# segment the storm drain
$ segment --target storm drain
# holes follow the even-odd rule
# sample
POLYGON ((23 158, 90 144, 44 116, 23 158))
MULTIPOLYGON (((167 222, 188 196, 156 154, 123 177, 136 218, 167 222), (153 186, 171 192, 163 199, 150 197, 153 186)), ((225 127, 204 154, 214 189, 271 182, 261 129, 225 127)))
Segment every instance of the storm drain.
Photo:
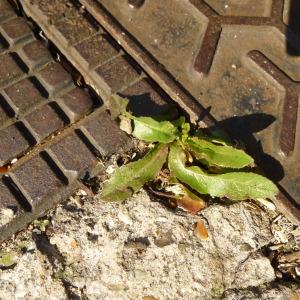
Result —
MULTIPOLYGON (((126 1, 97 0, 63 1, 21 0, 25 12, 38 23, 47 35, 72 62, 88 82, 103 99, 108 99, 112 92, 126 90, 127 80, 141 80, 138 76, 144 77, 146 72, 167 94, 189 113, 193 121, 200 121, 200 126, 226 129, 233 138, 244 141, 250 154, 254 156, 259 166, 268 177, 277 182, 281 190, 277 205, 296 219, 299 218, 300 189, 299 168, 299 146, 298 115, 300 60, 300 41, 296 21, 300 13, 298 4, 293 1, 247 1, 239 3, 230 0, 225 2, 203 0, 177 1, 126 1), (110 42, 115 39, 114 49, 123 48, 100 67, 94 63, 102 58, 92 59, 104 45, 92 28, 99 25, 110 42), (126 75, 123 81, 111 74, 124 74, 115 65, 123 65, 122 69, 126 75), (142 69, 138 69, 132 59, 136 61, 142 69)), ((137 90, 130 90, 133 94, 137 90)))

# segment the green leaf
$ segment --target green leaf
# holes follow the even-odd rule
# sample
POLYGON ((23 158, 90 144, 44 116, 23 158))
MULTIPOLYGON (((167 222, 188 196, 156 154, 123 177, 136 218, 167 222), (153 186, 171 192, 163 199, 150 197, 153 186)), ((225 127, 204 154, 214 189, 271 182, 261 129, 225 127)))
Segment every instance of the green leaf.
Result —
MULTIPOLYGON (((139 117, 133 116, 129 111, 128 113, 126 109, 129 103, 128 99, 121 97, 118 95, 112 95, 112 101, 111 110, 113 110, 112 116, 114 117, 119 114, 121 114, 126 117, 132 119, 134 123, 134 130, 132 133, 135 137, 141 140, 148 142, 154 142, 169 143, 175 140, 175 139, 179 134, 176 124, 169 121, 159 121, 154 119, 150 117, 139 117)), ((179 118, 177 122, 184 122, 184 118, 179 118)))
POLYGON ((260 175, 254 173, 236 172, 232 172, 219 175, 206 174, 202 169, 196 166, 186 167, 186 157, 185 153, 180 146, 173 144, 171 146, 168 160, 169 168, 179 180, 188 185, 201 194, 208 194, 214 197, 226 197, 232 200, 240 200, 251 199, 268 198, 273 197, 278 191, 277 187, 268 179, 260 175))
POLYGON ((148 142, 152 142, 169 143, 175 140, 179 134, 178 130, 171 122, 167 121, 163 121, 159 122, 150 117, 138 117, 130 116, 134 121, 134 128, 133 135, 139 139, 148 142))
POLYGON ((138 190, 147 182, 154 179, 157 175, 161 169, 166 160, 168 152, 168 145, 158 144, 145 155, 145 157, 135 162, 132 162, 128 164, 123 166, 115 172, 109 180, 104 186, 101 195, 104 200, 111 201, 119 201, 124 200, 131 196, 134 192, 138 190))
POLYGON ((254 159, 243 151, 230 146, 222 145, 216 145, 208 141, 195 137, 192 138, 188 138, 185 142, 188 147, 192 152, 196 158, 206 165, 211 166, 216 166, 226 168, 242 168, 254 164, 254 159))
POLYGON ((14 252, 2 251, 0 253, 0 267, 8 268, 9 267, 13 266, 16 262, 16 254, 14 252))
POLYGON ((181 116, 175 120, 172 121, 172 124, 176 127, 178 128, 182 126, 185 122, 185 117, 183 116, 181 116))

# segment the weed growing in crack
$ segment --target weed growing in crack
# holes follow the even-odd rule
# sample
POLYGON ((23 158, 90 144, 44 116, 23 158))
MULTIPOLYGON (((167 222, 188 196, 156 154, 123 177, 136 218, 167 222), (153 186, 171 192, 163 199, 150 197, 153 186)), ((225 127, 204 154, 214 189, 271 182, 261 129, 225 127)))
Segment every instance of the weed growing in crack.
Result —
POLYGON ((220 139, 199 134, 192 135, 190 125, 181 117, 173 121, 159 121, 149 117, 136 117, 126 110, 128 100, 118 96, 113 96, 119 106, 121 117, 130 121, 133 127, 132 135, 138 139, 152 144, 150 151, 141 159, 127 164, 116 170, 111 177, 104 185, 102 191, 102 199, 110 201, 120 201, 128 198, 142 187, 145 183, 159 179, 160 185, 156 186, 163 194, 168 196, 191 212, 195 213, 205 207, 204 195, 214 198, 228 199, 232 201, 239 201, 249 199, 258 200, 262 199, 273 198, 278 192, 276 185, 263 176, 246 170, 255 166, 253 158, 242 150, 234 147, 220 139))

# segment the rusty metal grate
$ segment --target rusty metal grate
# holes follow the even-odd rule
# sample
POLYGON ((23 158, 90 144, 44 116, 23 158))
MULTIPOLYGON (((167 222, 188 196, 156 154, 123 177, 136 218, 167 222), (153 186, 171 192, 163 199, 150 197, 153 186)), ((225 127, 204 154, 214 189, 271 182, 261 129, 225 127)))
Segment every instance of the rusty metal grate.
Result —
MULTIPOLYGON (((143 67, 171 96, 170 85, 167 87, 165 77, 172 78, 199 103, 198 116, 201 112, 210 111, 206 123, 210 127, 218 126, 227 129, 233 137, 245 141, 249 152, 253 155, 264 173, 278 183, 282 191, 278 205, 284 205, 283 209, 290 212, 299 219, 300 188, 299 165, 300 137, 298 129, 299 125, 300 63, 300 37, 297 23, 300 13, 299 3, 293 0, 289 1, 278 0, 238 2, 234 1, 196 0, 139 1, 79 0, 86 8, 103 26, 143 67), (153 64, 159 64, 164 67, 153 73, 153 64), (215 126, 211 120, 217 120, 215 126), (159 72, 165 74, 158 76, 159 72)), ((187 110, 192 104, 173 94, 172 98, 187 110)), ((190 111, 196 110, 194 105, 190 111)))
POLYGON ((0 0, 0 159, 2 176, 0 183, 0 240, 5 239, 71 193, 80 183, 80 179, 88 172, 96 173, 102 167, 101 159, 131 146, 130 140, 111 120, 106 110, 112 93, 118 92, 130 98, 131 109, 138 114, 160 114, 170 110, 175 114, 172 104, 173 99, 195 120, 202 119, 201 126, 213 127, 217 125, 229 130, 237 138, 243 138, 263 170, 283 187, 279 204, 292 216, 298 218, 299 214, 295 202, 299 201, 299 135, 297 130, 298 72, 297 35, 285 32, 289 6, 278 1, 269 1, 262 5, 255 5, 249 2, 236 5, 229 0, 225 11, 217 1, 190 1, 183 6, 181 1, 172 1, 172 11, 164 8, 171 4, 169 0, 163 5, 158 1, 105 1, 81 0, 90 14, 76 1, 40 0, 20 1, 24 11, 36 24, 83 77, 87 86, 91 86, 101 98, 95 96, 86 89, 77 87, 66 65, 54 59, 48 49, 34 34, 26 19, 17 15, 6 0, 0 0), (288 35, 293 37, 289 45, 285 44, 288 35), (16 164, 9 165, 14 158, 19 158, 16 164))

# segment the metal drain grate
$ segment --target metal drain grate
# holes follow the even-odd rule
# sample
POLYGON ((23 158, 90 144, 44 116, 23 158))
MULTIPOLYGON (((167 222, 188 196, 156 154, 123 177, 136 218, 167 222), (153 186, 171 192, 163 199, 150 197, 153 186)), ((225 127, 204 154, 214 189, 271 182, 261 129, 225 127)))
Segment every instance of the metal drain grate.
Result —
MULTIPOLYGON (((202 107, 206 107, 213 119, 218 120, 217 126, 224 128, 234 137, 245 142, 248 150, 254 157, 264 173, 278 183, 282 191, 278 205, 284 205, 283 210, 291 212, 299 220, 300 187, 299 168, 299 157, 300 141, 299 128, 300 60, 300 36, 296 24, 300 14, 298 1, 245 1, 241 2, 231 1, 221 2, 212 0, 168 1, 138 1, 80 0, 80 2, 105 28, 143 67, 162 86, 167 90, 164 77, 153 74, 153 64, 161 64, 164 68, 163 72, 172 78, 176 78, 178 84, 190 93, 202 107)), ((187 110, 192 105, 174 97, 187 110)), ((210 121, 207 126, 215 127, 210 121)), ((194 107, 189 111, 195 111, 194 107)))

